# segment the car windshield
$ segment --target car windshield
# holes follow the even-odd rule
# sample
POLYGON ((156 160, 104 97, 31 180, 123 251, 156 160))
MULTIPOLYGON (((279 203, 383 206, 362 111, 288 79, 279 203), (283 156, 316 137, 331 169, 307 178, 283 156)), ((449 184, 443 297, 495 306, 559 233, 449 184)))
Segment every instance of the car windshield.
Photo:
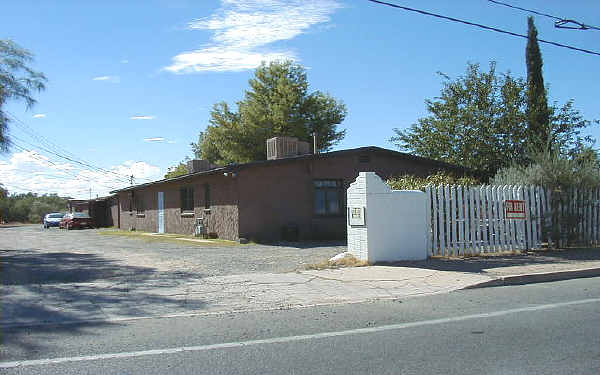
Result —
POLYGON ((90 218, 90 216, 86 213, 82 213, 76 212, 78 213, 73 213, 73 217, 76 218, 90 218))
POLYGON ((60 213, 52 213, 54 214, 49 214, 48 217, 51 218, 63 218, 64 214, 60 213))

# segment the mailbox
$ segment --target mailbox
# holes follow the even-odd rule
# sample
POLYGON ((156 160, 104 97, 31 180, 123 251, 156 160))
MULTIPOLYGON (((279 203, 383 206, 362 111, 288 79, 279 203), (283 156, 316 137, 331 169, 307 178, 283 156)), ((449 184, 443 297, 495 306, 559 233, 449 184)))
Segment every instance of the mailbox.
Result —
POLYGON ((364 226, 366 225, 365 216, 365 207, 348 207, 348 215, 349 225, 352 226, 364 226))

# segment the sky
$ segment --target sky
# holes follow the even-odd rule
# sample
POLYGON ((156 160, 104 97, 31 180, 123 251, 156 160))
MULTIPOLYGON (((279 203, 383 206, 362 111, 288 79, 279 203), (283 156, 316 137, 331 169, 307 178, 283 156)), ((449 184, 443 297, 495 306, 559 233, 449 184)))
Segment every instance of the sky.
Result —
MULTIPOLYGON (((31 67, 44 73, 48 79, 45 91, 35 95, 38 104, 28 110, 23 102, 9 102, 5 107, 13 120, 9 128, 15 144, 10 153, 0 155, 0 181, 11 193, 32 192, 82 198, 101 196, 132 183, 142 183, 162 178, 169 167, 192 155, 190 145, 207 126, 212 105, 223 100, 233 105, 242 98, 256 67, 263 61, 290 59, 306 67, 311 91, 324 91, 347 104, 348 115, 339 128, 348 130, 346 136, 333 150, 372 146, 395 149, 390 140, 394 128, 405 129, 427 114, 424 100, 439 96, 442 81, 437 71, 455 78, 464 73, 468 62, 479 63, 486 69, 491 61, 497 61, 497 71, 526 76, 524 39, 360 0, 186 0, 70 1, 6 0, 0 15, 0 39, 10 39, 35 54, 31 67)), ((575 106, 589 120, 600 119, 600 107, 597 103, 600 57, 541 43, 545 82, 549 88, 550 102, 562 103, 574 98, 575 106)), ((528 13, 480 0, 388 0, 393 3, 516 32, 526 35, 528 13)), ((600 3, 592 0, 571 1, 547 0, 504 0, 512 4, 600 27, 600 3)), ((534 16, 540 38, 600 52, 600 31, 555 29, 554 20, 538 15, 534 16)), ((585 133, 600 140, 600 129, 591 127, 585 133)))

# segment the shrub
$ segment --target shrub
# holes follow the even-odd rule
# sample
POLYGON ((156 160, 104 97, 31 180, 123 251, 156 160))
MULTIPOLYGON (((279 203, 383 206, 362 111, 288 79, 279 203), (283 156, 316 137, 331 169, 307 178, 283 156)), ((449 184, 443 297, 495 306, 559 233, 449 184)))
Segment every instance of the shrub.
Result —
POLYGON ((479 185, 482 183, 477 178, 469 176, 458 176, 445 172, 441 171, 426 177, 421 177, 407 174, 405 175, 390 178, 387 182, 390 187, 395 190, 419 190, 424 191, 427 185, 457 185, 470 186, 479 185))

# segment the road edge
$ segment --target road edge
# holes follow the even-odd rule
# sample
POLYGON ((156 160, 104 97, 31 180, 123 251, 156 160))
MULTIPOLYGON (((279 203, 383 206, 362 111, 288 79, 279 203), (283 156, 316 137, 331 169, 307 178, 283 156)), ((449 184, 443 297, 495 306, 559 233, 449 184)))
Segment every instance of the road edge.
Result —
POLYGON ((477 289, 482 288, 504 286, 519 285, 548 282, 557 281, 580 278, 595 277, 600 276, 600 268, 596 267, 597 268, 592 268, 572 270, 521 274, 497 277, 492 280, 479 283, 468 286, 462 289, 477 289))

